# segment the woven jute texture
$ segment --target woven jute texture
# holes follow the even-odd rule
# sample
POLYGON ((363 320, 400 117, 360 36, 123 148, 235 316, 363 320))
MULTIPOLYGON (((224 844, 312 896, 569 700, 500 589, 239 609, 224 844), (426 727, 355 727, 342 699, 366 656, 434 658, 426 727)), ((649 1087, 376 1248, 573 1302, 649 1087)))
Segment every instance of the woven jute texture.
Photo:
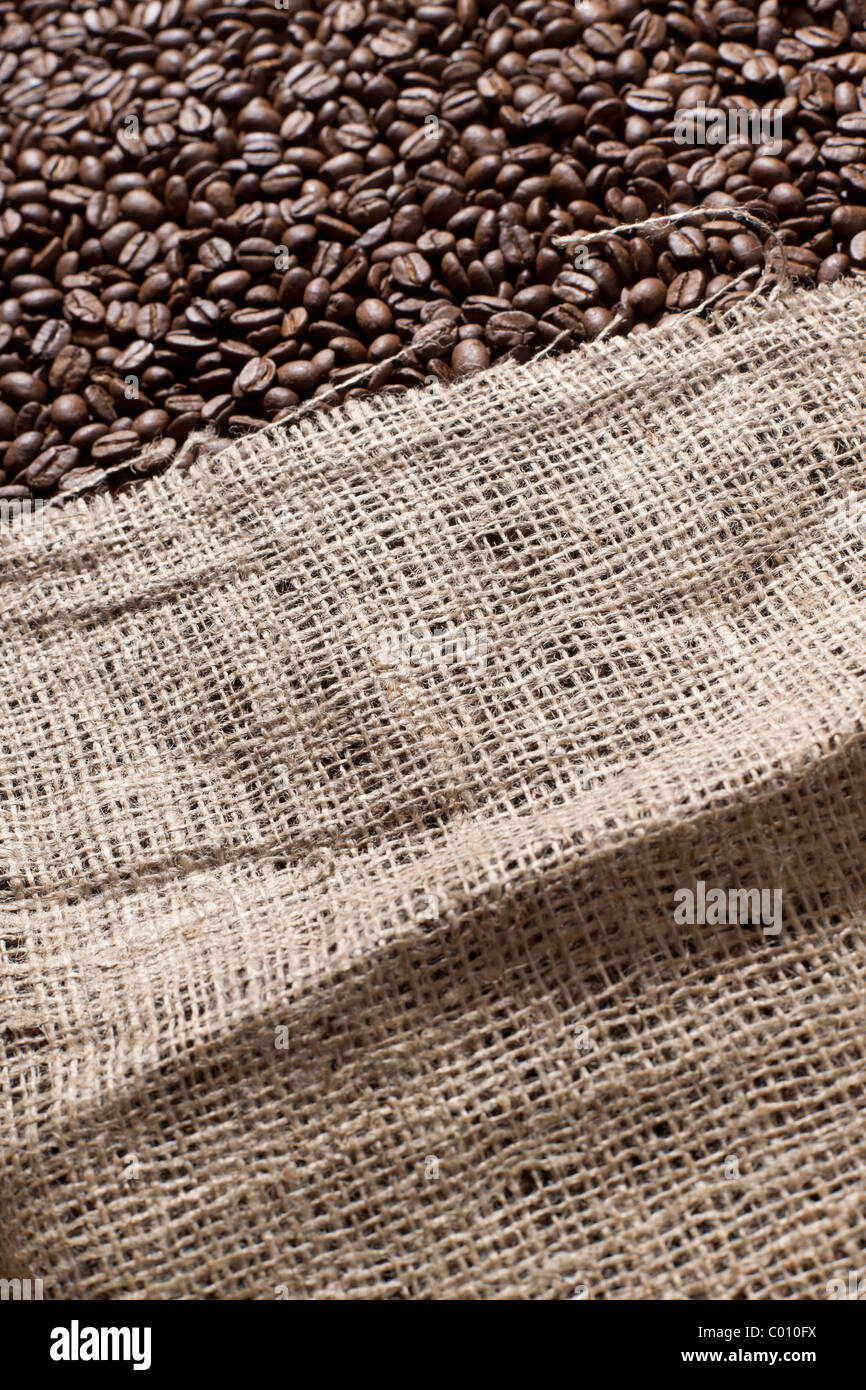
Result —
POLYGON ((746 308, 714 328, 698 320, 408 395, 368 400, 236 443, 194 471, 2 529, 0 1087, 0 1274, 42 1279, 51 1298, 826 1298, 828 1282, 866 1266, 864 1067, 866 1060, 865 494, 866 292, 848 282, 746 308), (781 923, 676 920, 677 902, 711 889, 782 892, 781 923))

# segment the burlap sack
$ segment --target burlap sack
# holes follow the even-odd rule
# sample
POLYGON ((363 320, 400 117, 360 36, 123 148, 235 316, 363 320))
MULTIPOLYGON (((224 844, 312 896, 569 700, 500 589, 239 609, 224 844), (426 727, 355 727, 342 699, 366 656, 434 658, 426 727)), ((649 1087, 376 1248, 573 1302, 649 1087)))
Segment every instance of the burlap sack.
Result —
POLYGON ((449 389, 375 400, 236 444, 200 470, 4 531, 0 783, 2 829, 1 1273, 45 1280, 46 1298, 451 1297, 826 1298, 828 1282, 866 1265, 864 1088, 866 952, 863 544, 866 293, 848 283, 742 311, 718 334, 697 320, 525 366, 507 366, 449 389), (782 891, 782 927, 675 921, 675 896, 698 886, 782 891))

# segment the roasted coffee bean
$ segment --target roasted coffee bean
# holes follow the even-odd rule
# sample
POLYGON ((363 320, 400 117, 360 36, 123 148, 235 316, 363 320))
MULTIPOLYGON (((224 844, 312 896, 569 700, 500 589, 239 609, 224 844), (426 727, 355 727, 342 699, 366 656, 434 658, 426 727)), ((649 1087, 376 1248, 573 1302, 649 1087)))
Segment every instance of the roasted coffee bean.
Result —
POLYGON ((435 318, 420 326, 415 332, 411 341, 411 349, 415 356, 423 362, 446 355, 456 344, 458 331, 456 324, 449 319, 435 318))
POLYGON ((65 296, 63 302, 63 310, 65 317, 75 325, 87 328, 99 327, 105 319, 105 309, 99 298, 88 290, 80 287, 69 291, 65 296))
POLYGON ((118 337, 134 332, 137 314, 137 306, 126 301, 108 300, 108 290, 102 298, 107 301, 106 321, 105 328, 118 337))
POLYGON ((28 402, 44 402, 47 398, 47 390, 44 382, 29 372, 21 370, 13 370, 0 377, 0 397, 10 405, 23 405, 28 402))
POLYGON ((535 258, 536 248, 532 235, 520 224, 504 225, 499 234, 499 244, 506 266, 518 271, 532 264, 535 258))
POLYGON ((389 307, 381 299, 365 299, 358 306, 355 313, 356 323, 361 330, 374 336, 389 332, 393 326, 394 320, 393 314, 389 307))
MULTIPOLYGON (((678 275, 667 288, 665 307, 670 311, 678 311, 694 309, 701 303, 705 296, 706 286, 706 273, 699 269, 691 269, 678 275)), ((650 281, 644 280, 639 284, 646 285, 650 281)))
POLYGON ((55 319, 47 319, 42 323, 33 337, 31 344, 31 351, 34 357, 44 362, 55 363, 63 349, 69 345, 71 338, 71 329, 68 323, 55 319))
POLYGON ((3 458, 3 469, 9 479, 14 478, 21 472, 28 467, 41 451, 43 446, 43 433, 39 431, 27 431, 17 436, 6 448, 3 458))
POLYGON ((111 395, 100 385, 95 383, 86 387, 83 393, 86 402, 90 410, 91 416, 96 420, 110 425, 116 418, 116 412, 111 395))
POLYGON ((662 280, 656 277, 648 277, 639 281, 628 291, 627 304, 638 317, 652 317, 665 306, 668 288, 662 280))
POLYGON ((821 264, 817 273, 817 279, 819 283, 829 283, 850 273, 851 261, 846 254, 831 254, 821 264))
POLYGON ((92 355, 86 348, 70 344, 60 348, 49 369, 48 378, 50 387, 57 392, 75 392, 85 385, 88 380, 92 366, 92 355))
POLYGON ((88 406, 83 397, 77 394, 61 394, 55 398, 51 406, 51 421, 66 433, 72 433, 76 429, 87 423, 88 417, 88 406))
POLYGON ((707 254, 707 242, 704 233, 697 227, 683 226, 669 234, 668 241, 668 249, 679 265, 688 268, 698 266, 705 262, 707 254))
POLYGON ((112 194, 97 190, 89 199, 84 210, 84 217, 87 224, 97 234, 108 231, 119 219, 120 206, 117 198, 112 194))
POLYGON ((149 441, 162 434, 168 425, 170 418, 167 412, 161 409, 147 409, 137 416, 133 425, 133 429, 140 439, 144 441, 149 441))
POLYGON ((432 277, 432 269, 428 261, 418 252, 396 255, 391 262, 391 274, 395 284, 406 290, 413 290, 428 285, 432 277))
POLYGON ((53 445, 38 455, 29 466, 24 474, 24 478, 28 486, 35 491, 42 492, 53 490, 65 475, 78 464, 80 456, 79 449, 70 444, 64 445, 53 445))
MULTIPOLYGON (((851 261, 854 265, 860 268, 866 267, 866 231, 859 231, 851 240, 848 253, 851 261)), ((0 390, 3 384, 0 380, 0 390)))
POLYGON ((760 242, 757 237, 750 233, 738 233, 731 238, 729 243, 732 256, 735 262, 741 269, 764 264, 764 253, 760 242))
POLYGON ((451 354, 451 365, 456 374, 462 376, 486 368, 490 361, 490 354, 487 346, 479 340, 465 339, 456 344, 451 354))
POLYGON ((134 275, 139 275, 146 270, 156 261, 159 254, 159 244, 156 237, 149 232, 137 231, 125 242, 117 257, 118 265, 134 275))
POLYGON ((322 380, 322 374, 319 368, 311 361, 303 361, 297 360, 285 364, 277 369, 277 379, 280 386, 296 392, 299 396, 308 394, 315 390, 322 380))
POLYGON ((124 375, 128 373, 140 374, 154 357, 154 348, 151 342, 141 339, 137 339, 130 343, 125 349, 113 362, 114 370, 124 375))
POLYGON ((149 303, 142 305, 137 310, 135 318, 134 330, 139 338, 149 342, 155 342, 165 337, 170 328, 171 320, 170 312, 165 305, 158 303, 149 303))
POLYGON ((83 451, 89 451, 94 441, 108 432, 108 424, 93 418, 88 424, 77 430, 70 437, 69 443, 83 451))
POLYGON ((531 345, 537 333, 537 322, 531 315, 518 310, 510 310, 491 315, 484 327, 484 338, 489 347, 500 350, 507 350, 531 345))
POLYGON ((147 188, 138 188, 129 191, 120 200, 120 211, 123 216, 136 223, 142 228, 151 231, 157 229, 166 217, 165 209, 147 188))
POLYGON ((231 243, 222 237, 214 237, 207 240, 199 247, 197 255, 199 263, 211 272, 221 271, 232 265, 234 257, 231 243))
POLYGON ((325 276, 317 276, 310 280, 303 294, 303 306, 311 316, 317 316, 325 309, 331 294, 331 283, 325 276))
POLYGON ((128 461, 137 453, 141 446, 141 442, 137 433, 133 430, 108 431, 94 442, 90 452, 94 462, 104 467, 109 467, 128 461))
POLYGON ((261 395, 271 386, 275 379, 277 370, 272 360, 266 358, 254 357, 244 365, 238 375, 233 392, 236 396, 251 395, 261 395))

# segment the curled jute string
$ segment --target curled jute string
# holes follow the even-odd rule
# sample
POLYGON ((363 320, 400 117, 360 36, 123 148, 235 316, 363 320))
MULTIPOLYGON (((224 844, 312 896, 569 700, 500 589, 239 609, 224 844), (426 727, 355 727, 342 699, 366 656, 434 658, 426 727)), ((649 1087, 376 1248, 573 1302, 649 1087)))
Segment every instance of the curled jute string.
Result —
MULTIPOLYGON (((758 295, 768 283, 773 282, 782 294, 794 286, 789 267, 784 243, 780 241, 773 227, 749 209, 755 205, 733 208, 692 208, 679 213, 665 214, 633 223, 625 223, 595 232, 579 232, 552 238, 552 245, 565 249, 596 242, 603 242, 611 236, 647 232, 649 236, 677 225, 691 223, 698 219, 737 221, 760 232, 766 241, 764 267, 750 267, 699 305, 683 314, 683 318, 695 317, 703 313, 710 305, 731 292, 734 286, 760 272, 760 279, 752 291, 746 298, 750 299, 758 295), (768 252, 778 249, 780 260, 778 268, 770 268, 768 252)), ((620 320, 616 315, 599 335, 596 341, 603 339, 618 326, 620 320)), ((555 342, 545 349, 545 353, 555 346, 555 342)))

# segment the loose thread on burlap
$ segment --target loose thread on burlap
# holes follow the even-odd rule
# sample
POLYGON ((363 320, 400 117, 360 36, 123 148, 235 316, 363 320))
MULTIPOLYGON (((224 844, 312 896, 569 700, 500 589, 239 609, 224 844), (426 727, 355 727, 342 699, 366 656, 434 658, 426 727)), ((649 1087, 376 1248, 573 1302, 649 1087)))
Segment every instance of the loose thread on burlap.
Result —
POLYGON ((604 240, 613 235, 660 231, 680 224, 692 222, 697 218, 738 221, 763 233, 767 243, 767 251, 778 250, 780 254, 781 266, 778 272, 770 272, 784 290, 789 288, 793 282, 789 271, 786 250, 773 227, 750 210, 751 204, 740 208, 696 208, 677 213, 666 214, 634 223, 626 223, 596 232, 578 232, 552 239, 553 245, 566 249, 581 244, 604 240))
MULTIPOLYGON (((694 309, 682 313, 677 316, 679 321, 699 316, 710 306, 725 296, 730 294, 736 285, 759 274, 762 278, 753 290, 743 297, 741 303, 747 303, 761 293, 767 283, 774 278, 772 273, 761 267, 750 267, 741 273, 694 309)), ((608 338, 622 326, 624 320, 617 309, 606 327, 591 341, 600 342, 608 338)), ((548 356, 562 343, 567 340, 572 341, 570 330, 563 330, 551 343, 533 357, 533 361, 538 361, 548 356)))
MULTIPOLYGON (((771 226, 753 213, 748 205, 742 208, 698 208, 647 219, 636 223, 626 223, 596 232, 580 232, 553 239, 553 244, 564 249, 592 242, 602 241, 611 236, 646 231, 650 234, 681 224, 693 222, 697 218, 728 219, 740 222, 761 232, 766 242, 763 267, 751 267, 693 309, 686 312, 680 317, 689 318, 700 316, 713 304, 730 293, 735 285, 760 273, 760 278, 752 291, 744 298, 744 302, 757 297, 772 283, 782 295, 795 286, 789 269, 785 246, 771 226), (768 253, 778 249, 780 261, 778 268, 770 267, 768 253)), ((622 322, 617 314, 598 336, 597 341, 607 338, 622 322)))

